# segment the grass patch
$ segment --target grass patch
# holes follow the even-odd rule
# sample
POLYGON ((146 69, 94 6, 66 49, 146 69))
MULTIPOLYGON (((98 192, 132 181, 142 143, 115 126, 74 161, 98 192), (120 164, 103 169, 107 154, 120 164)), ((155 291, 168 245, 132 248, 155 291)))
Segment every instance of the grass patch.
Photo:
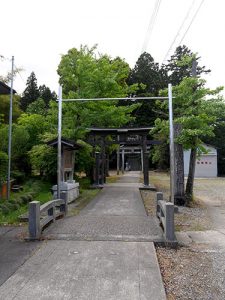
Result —
MULTIPOLYGON (((3 207, 4 213, 0 207, 0 225, 5 225, 10 224, 19 225, 24 224, 18 220, 19 216, 20 216, 28 212, 28 203, 33 200, 40 201, 41 205, 53 199, 51 191, 52 184, 48 182, 42 181, 38 179, 32 178, 27 181, 23 186, 23 191, 15 193, 12 192, 10 201, 6 200, 1 200, 0 203, 3 207)), ((80 186, 80 195, 76 201, 69 205, 69 215, 78 215, 83 208, 99 193, 100 189, 90 189, 90 180, 85 177, 78 179, 80 186)), ((115 178, 111 180, 117 180, 115 178)))
POLYGON ((23 190, 19 192, 15 193, 16 192, 11 192, 10 197, 10 201, 6 200, 0 200, 0 225, 4 224, 12 224, 17 225, 22 223, 17 220, 19 216, 26 213, 28 209, 28 203, 34 200, 38 201, 42 204, 52 199, 52 195, 50 190, 51 186, 51 183, 42 181, 35 178, 30 178, 23 186, 23 190))
POLYGON ((106 178, 106 183, 113 183, 117 182, 120 177, 120 175, 112 175, 114 176, 110 176, 106 178))
POLYGON ((144 203, 144 206, 147 213, 147 215, 152 216, 156 216, 156 212, 155 197, 155 192, 153 191, 147 191, 141 190, 143 191, 140 191, 143 203, 144 203))

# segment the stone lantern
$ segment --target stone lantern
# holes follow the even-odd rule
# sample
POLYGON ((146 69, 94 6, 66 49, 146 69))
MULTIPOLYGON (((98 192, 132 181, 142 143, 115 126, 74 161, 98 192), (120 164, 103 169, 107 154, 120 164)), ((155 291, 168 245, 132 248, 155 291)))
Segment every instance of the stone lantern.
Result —
MULTIPOLYGON (((79 149, 80 147, 78 144, 70 140, 63 138, 61 140, 61 150, 62 148, 61 157, 61 182, 60 184, 61 198, 66 199, 68 203, 69 203, 75 200, 79 195, 79 183, 74 181, 74 173, 75 155, 75 151, 79 149)), ((56 148, 58 145, 58 140, 57 138, 53 140, 52 140, 47 143, 48 145, 56 148)), ((57 184, 52 187, 53 194, 53 198, 56 199, 57 197, 57 184)))

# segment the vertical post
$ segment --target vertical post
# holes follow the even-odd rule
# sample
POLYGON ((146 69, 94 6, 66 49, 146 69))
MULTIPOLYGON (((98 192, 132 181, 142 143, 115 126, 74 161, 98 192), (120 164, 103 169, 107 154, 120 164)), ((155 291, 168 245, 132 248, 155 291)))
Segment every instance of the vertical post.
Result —
POLYGON ((11 80, 10 97, 10 106, 9 117, 9 121, 8 146, 8 166, 7 183, 7 198, 9 201, 10 197, 10 185, 11 161, 11 153, 12 135, 12 114, 13 96, 13 82, 14 64, 14 56, 12 56, 12 63, 11 76, 11 80))
POLYGON ((96 157, 96 173, 95 177, 96 175, 95 181, 95 185, 99 185, 99 181, 100 169, 100 165, 99 167, 100 161, 100 153, 98 152, 95 153, 96 157))
POLYGON ((175 240, 174 227, 174 205, 171 203, 167 202, 165 205, 165 225, 164 232, 166 241, 171 241, 171 242, 175 240))
POLYGON ((141 149, 141 154, 140 152, 141 156, 141 169, 142 167, 141 171, 144 172, 144 167, 143 169, 144 164, 143 159, 143 149, 141 149))
POLYGON ((119 175, 120 165, 120 143, 119 146, 117 150, 117 175, 119 175))
POLYGON ((163 193, 161 192, 157 192, 156 195, 156 215, 157 217, 160 216, 160 205, 157 203, 161 200, 163 200, 163 193))
POLYGON ((105 137, 103 137, 102 144, 102 173, 101 171, 102 175, 102 184, 106 183, 106 158, 105 147, 106 149, 105 142, 105 137))
POLYGON ((124 154, 125 156, 124 152, 124 148, 122 148, 122 174, 124 174, 124 167, 125 159, 124 154))
POLYGON ((62 119, 62 86, 59 86, 58 103, 58 148, 57 165, 57 198, 60 199, 60 194, 61 176, 61 137, 62 119))
POLYGON ((148 157, 148 153, 146 150, 143 154, 143 161, 144 175, 143 173, 144 177, 144 184, 145 186, 149 186, 149 176, 148 163, 149 165, 148 157))
POLYGON ((40 202, 38 201, 33 201, 29 203, 29 238, 32 240, 39 239, 40 237, 41 232, 40 223, 40 202))
POLYGON ((170 202, 174 203, 174 133, 173 122, 173 118, 172 99, 172 86, 170 83, 168 86, 169 110, 169 123, 170 141, 170 202))
POLYGON ((109 155, 107 152, 106 157, 106 172, 105 170, 106 174, 106 177, 109 177, 109 155))

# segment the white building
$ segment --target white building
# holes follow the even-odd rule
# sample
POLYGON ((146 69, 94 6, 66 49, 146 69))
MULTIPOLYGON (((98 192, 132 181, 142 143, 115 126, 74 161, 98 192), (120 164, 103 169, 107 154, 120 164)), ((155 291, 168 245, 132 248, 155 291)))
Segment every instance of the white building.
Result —
MULTIPOLYGON (((217 177, 218 173, 217 172, 217 151, 214 147, 209 145, 203 144, 203 146, 207 151, 207 153, 203 153, 197 158, 196 163, 195 173, 195 177, 203 177, 208 178, 213 177, 217 177)), ((188 175, 189 167, 190 154, 190 150, 186 151, 184 151, 184 175, 186 176, 188 175)))

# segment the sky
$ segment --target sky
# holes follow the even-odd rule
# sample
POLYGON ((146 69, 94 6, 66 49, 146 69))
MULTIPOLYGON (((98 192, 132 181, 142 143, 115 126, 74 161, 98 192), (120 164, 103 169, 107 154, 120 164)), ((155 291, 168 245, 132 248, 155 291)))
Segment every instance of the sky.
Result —
MULTIPOLYGON (((25 89, 28 76, 34 70, 39 85, 44 84, 58 93, 58 79, 57 70, 62 54, 66 54, 68 50, 74 47, 79 48, 81 44, 91 47, 97 43, 99 53, 106 53, 112 57, 119 56, 127 61, 132 69, 142 50, 151 18, 156 4, 156 0, 47 0, 8 0, 1 1, 0 36, 0 52, 6 59, 0 62, 0 76, 11 70, 10 58, 14 55, 16 67, 23 69, 14 81, 14 89, 21 94, 25 89)), ((208 87, 213 88, 220 86, 225 86, 225 61, 224 57, 225 51, 224 33, 225 27, 225 0, 204 0, 196 16, 188 30, 190 23, 202 0, 161 0, 157 15, 147 43, 144 48, 146 52, 150 53, 156 62, 162 63, 184 19, 184 26, 180 32, 170 52, 169 58, 174 52, 180 41, 187 46, 201 57, 201 65, 204 65, 212 71, 206 78, 208 87), (186 17, 190 7, 192 7, 188 17, 186 17)))

